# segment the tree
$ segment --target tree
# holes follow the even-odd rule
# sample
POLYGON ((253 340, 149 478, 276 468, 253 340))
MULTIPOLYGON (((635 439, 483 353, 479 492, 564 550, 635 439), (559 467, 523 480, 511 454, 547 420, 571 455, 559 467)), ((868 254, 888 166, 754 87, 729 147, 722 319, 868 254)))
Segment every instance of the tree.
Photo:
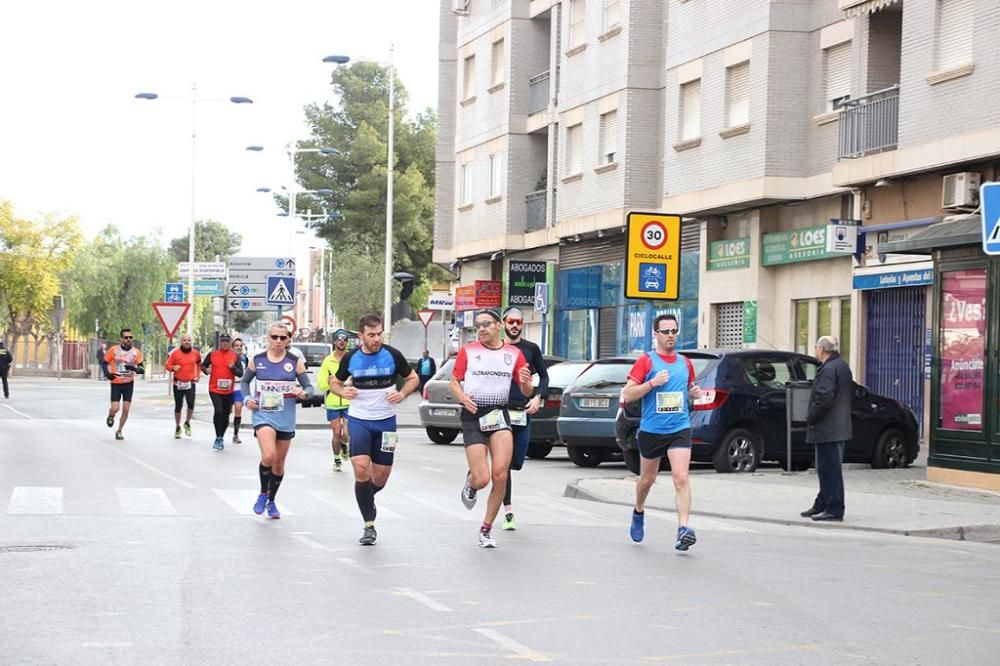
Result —
MULTIPOLYGON (((217 256, 223 260, 235 255, 239 250, 242 243, 242 236, 238 233, 232 232, 223 224, 216 221, 209 220, 205 221, 197 221, 195 225, 195 262, 202 262, 216 261, 217 256)), ((170 241, 169 254, 178 262, 187 262, 189 257, 189 233, 170 241)))
MULTIPOLYGON (((333 266, 330 293, 336 316, 343 321, 346 328, 355 329, 361 316, 371 313, 381 313, 384 305, 384 256, 375 257, 370 254, 353 253, 340 253, 333 266)), ((394 297, 398 297, 401 285, 394 283, 394 297)))

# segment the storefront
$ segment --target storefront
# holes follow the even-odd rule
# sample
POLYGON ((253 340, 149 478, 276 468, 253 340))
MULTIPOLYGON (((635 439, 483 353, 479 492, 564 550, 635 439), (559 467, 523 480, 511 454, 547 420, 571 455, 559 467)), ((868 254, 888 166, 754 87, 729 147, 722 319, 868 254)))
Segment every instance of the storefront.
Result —
POLYGON ((455 322, 456 328, 462 331, 460 343, 462 344, 476 339, 474 324, 475 313, 478 309, 487 308, 500 309, 503 299, 503 282, 490 280, 476 280, 471 284, 458 287, 455 291, 455 322))

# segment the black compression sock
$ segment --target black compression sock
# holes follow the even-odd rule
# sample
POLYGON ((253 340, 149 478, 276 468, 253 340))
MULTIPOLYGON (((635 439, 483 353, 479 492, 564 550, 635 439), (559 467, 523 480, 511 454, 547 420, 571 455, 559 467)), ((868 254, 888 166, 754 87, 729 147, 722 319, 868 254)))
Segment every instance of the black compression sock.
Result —
POLYGON ((271 472, 271 468, 259 464, 260 490, 260 494, 268 493, 269 483, 271 472))
POLYGON ((272 472, 270 476, 270 480, 268 492, 269 501, 274 502, 278 490, 283 479, 283 475, 277 475, 272 472))
POLYGON ((356 498, 360 511, 365 522, 371 522, 375 520, 376 514, 374 499, 374 492, 373 487, 369 480, 365 482, 356 482, 355 487, 356 498))
POLYGON ((380 491, 384 488, 384 486, 380 486, 375 484, 374 482, 370 482, 372 486, 373 490, 373 495, 377 494, 380 491))
POLYGON ((512 502, 512 483, 511 478, 512 474, 509 470, 506 482, 505 493, 503 504, 505 506, 510 506, 512 502))
POLYGON ((241 424, 241 417, 234 417, 233 424, 234 436, 238 435, 241 424))

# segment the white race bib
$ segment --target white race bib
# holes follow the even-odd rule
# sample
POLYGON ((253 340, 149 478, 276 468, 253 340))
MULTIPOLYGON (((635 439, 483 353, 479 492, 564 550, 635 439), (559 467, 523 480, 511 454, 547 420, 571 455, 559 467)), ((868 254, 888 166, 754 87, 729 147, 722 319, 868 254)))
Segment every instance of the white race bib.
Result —
POLYGON ((394 453, 398 440, 398 434, 395 432, 383 432, 382 434, 380 451, 387 453, 394 453))
POLYGON ((528 426, 528 421, 526 412, 522 410, 509 410, 510 422, 511 426, 528 426))
POLYGON ((189 390, 192 386, 192 381, 175 381, 175 388, 179 391, 185 391, 189 390))
POLYGON ((678 413, 682 411, 683 405, 683 392, 674 392, 664 391, 656 394, 656 409, 657 413, 678 413))
POLYGON ((260 397, 259 409, 262 411, 271 411, 269 412, 283 411, 284 407, 284 396, 279 393, 263 393, 260 397))
POLYGON ((231 379, 223 379, 221 378, 216 380, 216 385, 219 390, 228 390, 232 387, 232 383, 233 383, 231 379))
POLYGON ((482 432, 490 432, 499 430, 505 428, 507 424, 502 411, 497 409, 496 409, 480 417, 479 422, 479 427, 482 432))

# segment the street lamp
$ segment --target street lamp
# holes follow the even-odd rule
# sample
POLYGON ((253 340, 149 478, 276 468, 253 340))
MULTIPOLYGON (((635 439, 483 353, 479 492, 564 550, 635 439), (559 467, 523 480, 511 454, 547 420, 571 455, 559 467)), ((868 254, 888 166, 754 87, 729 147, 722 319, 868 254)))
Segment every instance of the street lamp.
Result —
MULTIPOLYGON (((394 46, 390 45, 388 66, 389 70, 388 136, 387 163, 387 191, 384 291, 383 318, 384 339, 387 343, 390 339, 390 333, 392 321, 391 307, 393 242, 393 185, 394 163, 394 46)), ((339 65, 348 63, 350 59, 347 55, 329 55, 323 58, 323 62, 339 65)))
MULTIPOLYGON (((288 207, 287 212, 278 213, 279 216, 286 216, 290 218, 289 229, 289 241, 288 250, 290 256, 292 252, 292 240, 293 228, 291 219, 296 217, 310 219, 314 217, 326 217, 325 215, 321 216, 302 216, 297 214, 295 206, 296 195, 301 194, 312 194, 324 196, 332 195, 334 190, 327 188, 322 188, 311 190, 300 190, 290 189, 283 186, 281 187, 288 192, 288 207)), ((272 189, 268 187, 259 187, 255 190, 259 193, 271 193, 272 189)))
MULTIPOLYGON (((188 259, 189 268, 188 287, 188 299, 190 307, 187 317, 187 334, 191 335, 193 331, 195 288, 194 290, 195 267, 196 196, 196 164, 197 110, 199 101, 226 101, 226 98, 199 98, 197 84, 193 84, 191 97, 177 96, 164 96, 163 99, 187 101, 191 102, 192 110, 191 159, 190 217, 188 259)), ((152 101, 162 98, 159 94, 152 92, 140 92, 135 95, 136 99, 152 101)), ((253 100, 249 97, 233 96, 227 100, 234 104, 252 104, 253 100)))

